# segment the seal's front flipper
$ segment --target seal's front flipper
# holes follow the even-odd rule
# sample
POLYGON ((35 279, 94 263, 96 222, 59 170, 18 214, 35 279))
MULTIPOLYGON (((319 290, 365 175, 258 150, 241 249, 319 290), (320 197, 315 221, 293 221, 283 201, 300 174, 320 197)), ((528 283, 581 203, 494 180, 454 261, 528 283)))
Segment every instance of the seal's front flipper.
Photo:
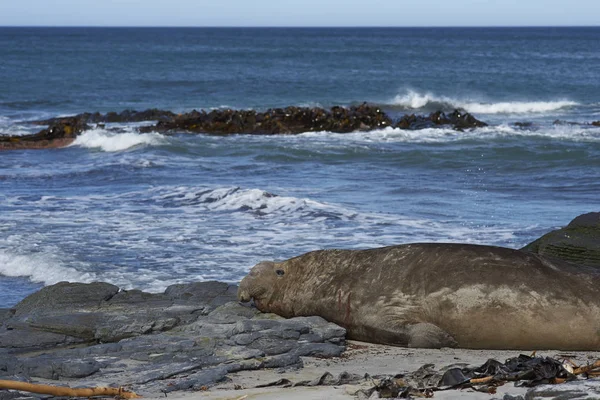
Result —
POLYGON ((452 336, 434 324, 426 323, 417 323, 408 327, 408 337, 409 335, 408 347, 417 348, 430 348, 453 347, 457 347, 458 344, 452 336))

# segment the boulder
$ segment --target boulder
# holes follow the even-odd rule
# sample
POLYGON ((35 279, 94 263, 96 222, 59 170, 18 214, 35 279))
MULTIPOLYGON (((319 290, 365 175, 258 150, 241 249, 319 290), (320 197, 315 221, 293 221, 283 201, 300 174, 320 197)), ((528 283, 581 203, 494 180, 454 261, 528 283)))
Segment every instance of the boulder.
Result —
POLYGON ((600 268, 600 212, 594 212, 581 215, 572 220, 566 227, 552 231, 524 247, 522 250, 531 252, 548 257, 561 259, 573 263, 581 265, 600 268))

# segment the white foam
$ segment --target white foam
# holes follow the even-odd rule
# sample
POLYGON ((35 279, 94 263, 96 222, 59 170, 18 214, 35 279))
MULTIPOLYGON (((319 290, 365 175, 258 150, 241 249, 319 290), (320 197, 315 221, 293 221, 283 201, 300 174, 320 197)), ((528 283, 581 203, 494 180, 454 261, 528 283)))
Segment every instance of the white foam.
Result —
POLYGON ((166 143, 166 137, 160 134, 154 132, 143 134, 132 132, 126 132, 120 133, 110 132, 103 129, 96 128, 87 131, 77 137, 72 146, 79 146, 89 148, 100 149, 107 152, 113 152, 126 150, 136 146, 151 145, 160 145, 166 143))
POLYGON ((39 126, 30 125, 19 123, 9 118, 4 116, 0 116, 0 135, 20 136, 34 133, 39 131, 39 126))
POLYGON ((541 128, 533 130, 521 129, 506 125, 480 128, 470 133, 473 135, 480 134, 482 138, 492 139, 506 137, 517 137, 542 138, 578 142, 600 142, 600 128, 587 126, 573 125, 555 125, 548 127, 541 128))
POLYGON ((294 141, 296 145, 301 145, 300 140, 307 138, 311 139, 310 146, 339 146, 346 147, 351 144, 388 143, 443 143, 467 140, 487 140, 508 137, 519 137, 546 138, 579 142, 600 142, 600 128, 591 126, 573 125, 556 125, 532 130, 526 129, 521 129, 505 124, 459 131, 449 128, 429 128, 417 130, 405 130, 388 127, 380 130, 347 133, 317 132, 307 132, 294 137, 286 138, 290 141, 294 141))
POLYGON ((561 109, 578 105, 576 102, 564 100, 559 101, 541 102, 503 102, 488 104, 471 102, 459 103, 459 107, 473 113, 490 114, 514 114, 537 113, 542 113, 561 109))
POLYGON ((351 218, 355 216, 354 212, 341 207, 320 202, 309 199, 275 195, 260 189, 244 189, 237 187, 228 187, 212 189, 181 187, 176 187, 160 194, 156 197, 163 201, 169 201, 185 205, 201 205, 210 210, 221 211, 234 211, 238 210, 258 212, 263 215, 286 214, 299 217, 309 215, 329 215, 338 218, 351 218))
POLYGON ((506 102, 483 102, 437 95, 430 92, 425 93, 409 90, 407 93, 395 96, 392 102, 393 105, 400 106, 410 109, 420 109, 429 105, 435 108, 462 108, 469 112, 483 114, 516 114, 539 113, 548 112, 579 105, 579 103, 564 99, 552 101, 536 101, 528 102, 524 101, 506 102))
POLYGON ((72 268, 63 266, 61 262, 54 255, 44 253, 23 255, 13 254, 0 250, 0 275, 11 277, 28 277, 32 282, 41 283, 48 285, 63 281, 76 282, 91 282, 96 280, 94 274, 78 271, 72 268))
POLYGON ((319 132, 308 132, 298 135, 299 138, 311 138, 313 142, 321 140, 324 145, 328 139, 334 139, 348 144, 352 142, 375 143, 392 143, 396 142, 417 143, 432 143, 445 142, 464 139, 465 135, 471 135, 472 131, 462 132, 447 128, 429 128, 417 130, 406 130, 389 127, 379 130, 345 133, 319 132))
POLYGON ((393 98, 392 104, 397 105, 403 106, 412 109, 417 109, 425 107, 428 104, 434 102, 444 102, 451 99, 444 97, 437 97, 430 93, 421 94, 415 91, 409 90, 406 94, 402 95, 398 95, 393 98))

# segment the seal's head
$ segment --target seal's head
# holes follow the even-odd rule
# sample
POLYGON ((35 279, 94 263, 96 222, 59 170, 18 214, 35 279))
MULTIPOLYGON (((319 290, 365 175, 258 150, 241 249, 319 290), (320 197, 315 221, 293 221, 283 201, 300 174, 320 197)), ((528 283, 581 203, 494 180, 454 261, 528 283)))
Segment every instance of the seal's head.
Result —
POLYGON ((282 303, 287 279, 287 267, 281 263, 277 263, 269 261, 263 261, 253 267, 245 278, 241 282, 238 291, 238 299, 242 302, 248 302, 253 298, 257 308, 264 312, 274 312, 281 315, 287 313, 283 309, 282 303))

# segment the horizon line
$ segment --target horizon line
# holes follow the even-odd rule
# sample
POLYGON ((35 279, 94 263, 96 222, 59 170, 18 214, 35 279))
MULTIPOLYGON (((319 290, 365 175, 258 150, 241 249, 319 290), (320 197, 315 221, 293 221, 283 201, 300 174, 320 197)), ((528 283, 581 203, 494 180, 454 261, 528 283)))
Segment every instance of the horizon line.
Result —
POLYGON ((428 29, 435 28, 456 28, 460 29, 477 28, 578 28, 599 28, 600 24, 596 25, 425 25, 403 26, 349 25, 335 25, 331 26, 325 25, 303 25, 291 26, 269 25, 224 25, 204 26, 182 25, 0 25, 0 28, 151 28, 173 28, 196 29, 313 29, 317 28, 330 29, 346 29, 350 28, 357 29, 405 29, 424 28, 428 29))

